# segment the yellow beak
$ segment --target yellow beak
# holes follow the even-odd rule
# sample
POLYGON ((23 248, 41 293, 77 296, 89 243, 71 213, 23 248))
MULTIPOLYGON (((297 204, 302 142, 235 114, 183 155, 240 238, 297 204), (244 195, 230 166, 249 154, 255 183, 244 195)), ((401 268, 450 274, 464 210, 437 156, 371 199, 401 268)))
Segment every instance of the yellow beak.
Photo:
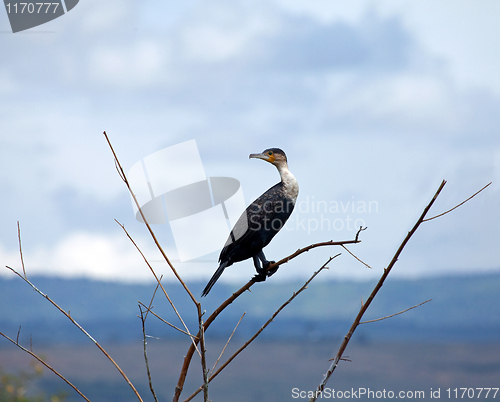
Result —
POLYGON ((275 161, 274 155, 270 155, 263 153, 259 153, 261 154, 251 154, 250 153, 249 158, 253 158, 265 160, 266 161, 272 163, 275 161))

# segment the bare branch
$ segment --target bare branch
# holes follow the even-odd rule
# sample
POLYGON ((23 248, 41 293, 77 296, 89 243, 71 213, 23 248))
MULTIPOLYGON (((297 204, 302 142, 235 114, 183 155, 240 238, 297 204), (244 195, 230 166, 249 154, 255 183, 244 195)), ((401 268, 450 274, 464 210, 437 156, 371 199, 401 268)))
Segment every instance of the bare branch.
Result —
MULTIPOLYGON (((275 263, 271 264, 267 267, 266 271, 276 270, 278 266, 288 262, 303 253, 317 247, 359 243, 361 241, 358 238, 361 231, 365 230, 366 228, 360 227, 354 240, 338 241, 331 241, 316 243, 298 250, 290 255, 282 259, 275 263)), ((191 360, 195 350, 196 340, 188 350, 185 356, 184 361, 175 391, 174 395, 173 402, 178 402, 183 389, 183 388, 191 360)), ((233 302, 237 298, 256 283, 251 280, 242 287, 227 299, 208 317, 204 324, 204 330, 206 330, 219 314, 233 302)), ((201 335, 198 333, 195 339, 201 335)))
POLYGON ((408 308, 404 310, 388 316, 383 317, 376 319, 364 321, 363 321, 358 324, 363 324, 370 323, 387 319, 404 313, 408 311, 423 305, 433 300, 431 299, 430 299, 423 302, 408 308))
POLYGON ((27 279, 20 274, 12 268, 8 266, 5 266, 17 275, 33 288, 34 290, 46 299, 63 314, 79 329, 87 336, 110 361, 120 373, 127 383, 131 388, 135 394, 138 399, 142 402, 143 401, 139 394, 131 382, 126 375, 114 360, 96 340, 82 327, 72 317, 57 304, 47 295, 42 292, 27 279))
POLYGON ((366 230, 368 228, 366 227, 363 228, 361 225, 360 227, 357 233, 356 232, 355 241, 358 242, 358 239, 361 232, 366 230))
POLYGON ((208 375, 208 371, 206 363, 206 355, 204 329, 203 320, 202 318, 203 314, 199 314, 199 326, 200 340, 201 362, 203 378, 203 383, 202 388, 204 396, 204 402, 209 402, 208 386, 209 382, 208 375))
POLYGON ((337 246, 335 245, 343 246, 346 244, 356 244, 362 242, 358 238, 359 232, 367 228, 360 228, 358 231, 354 240, 336 241, 330 240, 332 241, 323 242, 312 244, 308 246, 298 250, 290 255, 282 259, 277 262, 273 263, 268 266, 267 271, 271 271, 288 262, 301 254, 310 250, 314 248, 325 246, 337 246))
POLYGON ((19 221, 17 221, 18 235, 18 240, 20 256, 23 272, 25 278, 27 278, 25 267, 22 250, 21 238, 21 234, 20 225, 19 221))
POLYGON ((141 302, 139 302, 140 305, 145 308, 147 313, 150 313, 161 321, 168 325, 174 329, 192 338, 193 339, 197 339, 196 336, 192 335, 191 333, 187 332, 167 321, 154 312, 154 311, 145 305, 141 302))
MULTIPOLYGON (((275 312, 261 328, 230 357, 228 359, 216 372, 212 374, 208 380, 210 382, 226 367, 233 361, 235 357, 241 353, 249 344, 253 342, 276 317, 285 307, 303 291, 304 291, 312 280, 324 269, 328 269, 327 264, 340 255, 341 253, 329 258, 305 283, 298 291, 294 292, 292 296, 275 311, 275 312)), ((202 391, 203 387, 202 386, 183 402, 187 402, 193 399, 198 393, 202 391)))
POLYGON ((370 269, 372 269, 372 267, 364 262, 355 255, 346 247, 342 244, 341 247, 342 247, 353 257, 358 261, 370 269))
POLYGON ((361 307, 359 312, 354 321, 349 331, 345 337, 335 358, 314 393, 314 396, 308 401, 312 402, 316 401, 318 395, 321 395, 328 380, 340 361, 345 350, 354 332, 358 326, 364 314, 374 298, 381 288, 404 248, 410 239, 424 220, 426 215, 432 206, 446 184, 446 180, 443 180, 435 194, 429 203, 425 208, 421 215, 413 227, 408 233, 400 245, 392 259, 382 275, 379 281, 366 301, 361 307))
POLYGON ((245 311, 242 316, 240 318, 234 329, 228 339, 219 356, 214 365, 210 371, 210 373, 213 373, 218 363, 223 355, 235 332, 237 328, 241 322, 246 313, 245 311))
MULTIPOLYGON (((139 305, 141 324, 142 324, 143 340, 143 351, 144 357, 147 373, 150 390, 152 394, 155 401, 156 402, 158 402, 152 383, 152 380, 149 365, 147 353, 147 338, 146 334, 145 325, 146 316, 143 311, 141 307, 141 305, 139 305)), ((147 314, 147 309, 145 313, 147 314)))
POLYGON ((124 171, 120 163, 108 137, 105 131, 103 133, 110 148, 112 152, 114 159, 115 164, 117 168, 119 175, 126 185, 134 201, 149 232, 152 237, 155 244, 177 279, 191 298, 193 302, 194 302, 197 306, 198 302, 192 293, 189 289, 186 284, 179 275, 166 254, 153 231, 146 218, 129 183, 124 171))
MULTIPOLYGON (((157 282, 171 306, 180 321, 184 327, 187 334, 192 338, 194 337, 190 332, 188 328, 167 292, 162 283, 161 282, 161 278, 159 278, 151 265, 147 259, 142 251, 133 239, 124 226, 119 221, 115 219, 115 221, 123 230, 129 239, 138 251, 142 257, 152 273, 157 282)), ((180 330, 178 331, 184 332, 175 326, 165 321, 163 321, 174 328, 180 330)), ((150 311, 149 307, 147 311, 150 311)), ((193 345, 196 347, 196 344, 193 345)), ((155 316, 157 315, 153 313, 155 316)))
POLYGON ((490 182, 478 191, 468 198, 459 204, 452 208, 442 213, 430 218, 424 219, 423 222, 429 221, 437 218, 449 213, 467 202, 477 195, 493 183, 491 182, 490 182))
POLYGON ((149 304, 144 313, 141 307, 141 303, 139 302, 140 317, 142 326, 143 338, 143 350, 148 379, 150 390, 154 398, 155 402, 158 402, 152 383, 152 381, 147 353, 147 336, 145 327, 145 323, 148 315, 153 306, 153 302, 157 291, 161 282, 162 276, 160 276, 159 280, 156 286, 149 304))
MULTIPOLYGON (((146 312, 144 318, 147 319, 147 316, 152 308, 153 308, 153 302, 160 284, 163 277, 163 275, 161 275, 159 279, 159 281, 156 286, 152 296, 146 312)), ((138 302, 141 304, 143 303, 138 302)), ((143 305, 144 307, 144 304, 143 305)))
MULTIPOLYGON (((20 344, 1 332, 0 331, 0 335, 2 336, 18 347, 22 350, 30 355, 64 381, 70 386, 83 398, 88 402, 90 402, 90 400, 74 385, 61 374, 52 367, 46 362, 30 350, 27 349, 20 345, 20 344)), ((18 335, 19 337, 19 332, 18 335)))

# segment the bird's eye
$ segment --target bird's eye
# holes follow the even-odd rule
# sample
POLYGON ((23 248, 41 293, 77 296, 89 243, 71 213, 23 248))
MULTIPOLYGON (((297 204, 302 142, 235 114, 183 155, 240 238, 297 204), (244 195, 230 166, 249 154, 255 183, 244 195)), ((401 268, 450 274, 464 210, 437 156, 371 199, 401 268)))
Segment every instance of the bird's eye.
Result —
POLYGON ((273 152, 272 151, 268 151, 268 155, 271 156, 272 156, 273 152))

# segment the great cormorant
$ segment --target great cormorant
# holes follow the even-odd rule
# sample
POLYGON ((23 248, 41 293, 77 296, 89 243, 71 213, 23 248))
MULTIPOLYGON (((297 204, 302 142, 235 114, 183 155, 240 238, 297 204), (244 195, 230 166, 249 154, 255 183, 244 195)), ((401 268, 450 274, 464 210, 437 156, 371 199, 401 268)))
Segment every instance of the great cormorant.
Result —
POLYGON ((267 260, 262 250, 282 228, 292 212, 297 198, 299 189, 297 181, 288 168, 286 154, 279 148, 270 148, 259 154, 252 154, 248 157, 262 159, 275 165, 281 177, 281 181, 268 190, 248 206, 233 228, 219 257, 219 266, 203 291, 201 296, 206 296, 226 268, 236 262, 242 261, 252 257, 257 273, 252 280, 256 282, 263 281, 276 272, 277 268, 271 272, 265 272, 271 262, 267 260))

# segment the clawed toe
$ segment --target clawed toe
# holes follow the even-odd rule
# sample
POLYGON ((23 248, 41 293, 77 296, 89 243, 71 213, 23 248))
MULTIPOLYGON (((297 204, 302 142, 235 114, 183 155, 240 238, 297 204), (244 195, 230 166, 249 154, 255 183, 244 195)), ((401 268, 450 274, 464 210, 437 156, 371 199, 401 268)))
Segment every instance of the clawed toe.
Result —
POLYGON ((274 267, 272 270, 268 270, 268 269, 271 264, 275 264, 275 261, 267 261, 262 264, 262 268, 256 266, 256 268, 257 274, 252 278, 252 282, 261 282, 266 280, 266 278, 272 276, 278 270, 279 266, 274 267))
POLYGON ((262 282, 266 280, 266 274, 264 273, 258 273, 250 280, 253 282, 262 282))
POLYGON ((271 264, 275 264, 275 261, 268 261, 266 265, 265 263, 264 269, 265 267, 267 277, 269 277, 276 273, 279 267, 280 266, 277 266, 271 270, 267 270, 267 269, 271 264))

